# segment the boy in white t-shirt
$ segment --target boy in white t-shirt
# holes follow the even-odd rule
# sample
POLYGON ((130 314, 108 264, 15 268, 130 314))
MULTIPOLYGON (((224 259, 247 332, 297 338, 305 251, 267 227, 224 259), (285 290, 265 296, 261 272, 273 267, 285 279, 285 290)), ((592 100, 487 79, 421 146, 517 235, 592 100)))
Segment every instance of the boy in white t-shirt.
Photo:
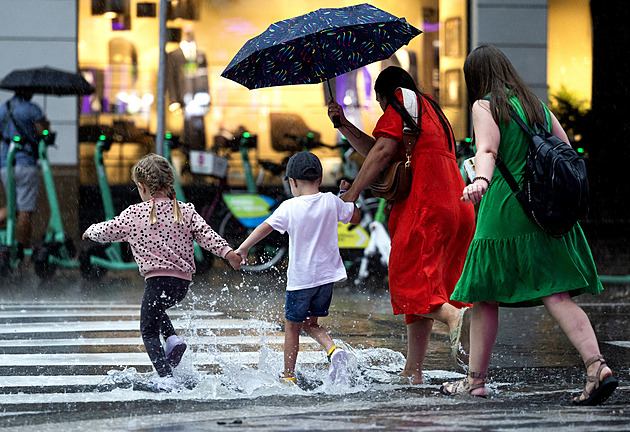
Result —
POLYGON ((329 378, 334 382, 344 382, 348 354, 340 347, 335 345, 326 329, 318 325, 318 317, 327 316, 332 297, 333 283, 347 279, 346 271, 339 253, 337 232, 338 222, 357 224, 362 219, 354 203, 346 203, 331 193, 320 193, 319 188, 322 181, 322 166, 316 155, 306 152, 301 152, 292 156, 287 164, 286 175, 294 197, 281 203, 271 216, 257 227, 235 252, 246 259, 249 249, 275 229, 281 233, 289 232, 289 259, 285 314, 284 371, 283 380, 288 383, 296 383, 294 372, 299 348, 299 334, 301 330, 319 342, 326 351, 330 362, 329 378))

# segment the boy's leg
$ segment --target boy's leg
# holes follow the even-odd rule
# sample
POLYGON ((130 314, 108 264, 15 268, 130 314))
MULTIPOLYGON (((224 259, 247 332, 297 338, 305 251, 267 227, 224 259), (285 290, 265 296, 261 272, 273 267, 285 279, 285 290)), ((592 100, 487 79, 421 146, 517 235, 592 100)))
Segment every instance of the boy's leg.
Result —
POLYGON ((306 320, 302 327, 305 333, 317 341, 324 348, 326 352, 329 352, 334 345, 331 337, 326 329, 318 324, 318 316, 309 316, 306 320))
POLYGON ((293 322, 287 319, 285 321, 284 361, 284 377, 286 378, 295 376, 295 368, 299 347, 299 334, 303 323, 293 322))

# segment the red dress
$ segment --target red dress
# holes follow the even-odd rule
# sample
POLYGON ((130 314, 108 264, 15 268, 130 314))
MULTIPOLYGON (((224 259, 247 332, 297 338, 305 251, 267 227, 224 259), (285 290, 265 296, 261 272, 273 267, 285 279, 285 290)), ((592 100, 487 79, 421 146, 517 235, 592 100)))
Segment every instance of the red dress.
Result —
MULTIPOLYGON (((412 151, 411 163, 412 175, 412 187, 409 197, 405 200, 394 203, 390 216, 389 227, 391 238, 391 252, 389 262, 389 280, 391 300, 394 314, 406 314, 407 324, 422 318, 408 314, 424 314, 447 302, 458 308, 470 305, 449 300, 462 271, 469 246, 474 234, 475 224, 474 205, 460 201, 465 185, 456 161, 454 138, 450 151, 447 137, 439 120, 439 115, 425 98, 421 97, 422 105, 421 133, 412 151)), ((373 137, 388 137, 396 140, 400 143, 398 155, 393 157, 397 160, 404 160, 404 145, 402 139, 403 118, 389 105, 373 130, 373 137)), ((402 102, 402 94, 398 91, 397 96, 402 102)))

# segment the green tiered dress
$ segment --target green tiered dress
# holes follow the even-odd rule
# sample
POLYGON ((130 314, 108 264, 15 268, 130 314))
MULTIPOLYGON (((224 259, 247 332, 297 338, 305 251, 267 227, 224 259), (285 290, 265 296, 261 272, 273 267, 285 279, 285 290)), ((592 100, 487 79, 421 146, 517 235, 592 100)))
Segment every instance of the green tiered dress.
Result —
MULTIPOLYGON (((499 170, 495 168, 491 185, 479 204, 479 208, 476 231, 469 249, 462 274, 450 299, 470 303, 477 301, 498 301, 503 306, 520 307, 541 305, 541 297, 568 291, 572 295, 586 293, 597 294, 603 289, 597 274, 591 251, 579 223, 563 238, 554 238, 543 232, 524 212, 499 170)), ((498 153, 518 183, 522 185, 527 147, 530 139, 513 119, 509 124, 500 124, 501 141, 498 153)), ((523 108, 515 97, 510 100, 516 112, 524 118, 523 108)), ((550 114, 545 107, 549 128, 551 128, 550 114)))

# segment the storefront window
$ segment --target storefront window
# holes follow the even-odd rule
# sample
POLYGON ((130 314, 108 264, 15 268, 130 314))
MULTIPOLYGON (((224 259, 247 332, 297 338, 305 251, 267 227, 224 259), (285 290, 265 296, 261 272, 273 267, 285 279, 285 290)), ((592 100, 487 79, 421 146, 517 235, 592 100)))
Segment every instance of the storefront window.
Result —
MULTIPOLYGON (((264 88, 251 91, 219 75, 246 41, 264 31, 271 23, 306 13, 321 6, 316 2, 303 0, 261 2, 254 0, 235 2, 188 0, 169 1, 167 57, 165 129, 180 137, 184 150, 211 150, 217 136, 243 128, 258 137, 255 158, 279 162, 290 154, 282 148, 282 129, 317 132, 324 143, 334 145, 340 137, 330 124, 325 107, 328 91, 323 84, 264 88)), ((96 184, 93 157, 95 142, 102 129, 117 134, 117 139, 106 157, 115 168, 107 168, 113 183, 130 183, 128 171, 139 155, 154 150, 153 135, 157 125, 156 115, 159 27, 159 1, 111 0, 79 0, 79 64, 86 78, 96 86, 98 92, 82 100, 80 126, 81 184, 96 184)), ((466 2, 437 0, 378 0, 371 4, 406 20, 424 32, 386 61, 370 65, 332 80, 332 92, 345 107, 348 116, 369 134, 381 113, 373 91, 374 80, 382 68, 394 64, 402 66, 416 78, 422 90, 438 98, 447 105, 447 116, 456 116, 465 109, 462 76, 445 70, 461 68, 466 49, 466 2)), ((327 170, 340 169, 338 152, 319 148, 316 152, 325 161, 327 170)), ((243 177, 235 162, 230 168, 230 182, 242 185, 243 177)), ((212 181, 209 179, 183 176, 185 181, 212 181)))

